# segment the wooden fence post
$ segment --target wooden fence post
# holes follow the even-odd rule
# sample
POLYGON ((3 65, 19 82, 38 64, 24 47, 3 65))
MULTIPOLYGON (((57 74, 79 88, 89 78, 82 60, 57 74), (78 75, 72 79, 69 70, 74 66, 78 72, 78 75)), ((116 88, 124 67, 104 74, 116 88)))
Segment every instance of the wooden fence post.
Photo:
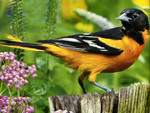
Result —
POLYGON ((128 87, 122 88, 120 89, 119 94, 115 94, 115 92, 113 91, 108 93, 102 94, 104 95, 96 93, 79 95, 64 95, 52 96, 48 98, 49 100, 50 113, 54 113, 54 111, 60 110, 64 110, 71 111, 74 113, 150 113, 150 84, 146 83, 136 83, 128 87))

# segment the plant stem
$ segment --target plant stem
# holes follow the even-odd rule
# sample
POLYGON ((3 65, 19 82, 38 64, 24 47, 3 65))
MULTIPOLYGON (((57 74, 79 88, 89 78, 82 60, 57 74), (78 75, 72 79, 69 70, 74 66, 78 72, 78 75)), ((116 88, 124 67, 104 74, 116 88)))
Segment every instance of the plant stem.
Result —
POLYGON ((17 92, 19 98, 20 96, 20 90, 18 88, 17 92))
POLYGON ((45 21, 46 25, 47 37, 47 39, 51 39, 50 38, 52 39, 55 28, 55 26, 57 19, 58 4, 58 0, 48 0, 47 10, 46 17, 46 23, 45 21))
POLYGON ((10 89, 8 88, 9 93, 10 97, 8 109, 8 113, 9 113, 11 105, 12 95, 10 89))
MULTIPOLYGON (((47 5, 46 22, 45 20, 46 28, 46 32, 47 34, 46 35, 47 39, 52 39, 53 38, 53 34, 55 29, 55 26, 57 19, 58 3, 58 0, 48 0, 47 5)), ((46 56, 47 64, 47 70, 46 74, 49 75, 50 70, 49 69, 49 64, 50 60, 49 59, 49 55, 46 56)))
MULTIPOLYGON (((23 5, 23 1, 21 0, 13 0, 12 5, 12 10, 11 14, 12 12, 11 19, 11 25, 13 29, 12 30, 12 35, 15 37, 19 37, 19 39, 23 40, 25 37, 25 32, 24 34, 25 30, 25 18, 22 3, 23 5)), ((24 50, 20 49, 16 49, 15 47, 14 52, 17 56, 16 57, 17 60, 22 61, 23 61, 23 59, 24 53, 23 55, 24 50)))
POLYGON ((4 91, 8 88, 6 88, 0 92, 0 96, 3 92, 6 92, 4 91))
POLYGON ((2 93, 6 91, 4 90, 8 89, 6 87, 3 91, 3 87, 5 85, 2 81, 1 83, 0 94, 0 95, 4 94, 2 93))
POLYGON ((117 88, 118 91, 118 89, 119 84, 118 80, 119 82, 118 73, 114 73, 113 78, 113 87, 117 88))
POLYGON ((0 93, 0 95, 3 87, 3 82, 1 82, 0 93))

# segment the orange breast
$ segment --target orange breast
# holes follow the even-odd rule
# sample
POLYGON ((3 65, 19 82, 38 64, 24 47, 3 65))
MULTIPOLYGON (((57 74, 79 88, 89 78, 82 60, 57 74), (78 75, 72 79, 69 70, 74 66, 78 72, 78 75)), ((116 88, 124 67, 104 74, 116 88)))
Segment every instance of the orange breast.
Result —
POLYGON ((102 71, 105 72, 113 72, 120 71, 124 70, 132 65, 138 58, 146 44, 146 42, 147 42, 149 38, 149 34, 147 30, 146 30, 142 33, 144 40, 144 44, 142 45, 140 45, 134 40, 133 39, 126 36, 121 40, 111 40, 111 43, 110 41, 106 39, 102 39, 103 41, 109 45, 109 43, 114 47, 118 48, 118 47, 123 50, 123 53, 117 56, 109 57, 110 58, 106 57, 110 60, 107 60, 108 62, 110 65, 108 65, 108 67, 104 70, 102 71))

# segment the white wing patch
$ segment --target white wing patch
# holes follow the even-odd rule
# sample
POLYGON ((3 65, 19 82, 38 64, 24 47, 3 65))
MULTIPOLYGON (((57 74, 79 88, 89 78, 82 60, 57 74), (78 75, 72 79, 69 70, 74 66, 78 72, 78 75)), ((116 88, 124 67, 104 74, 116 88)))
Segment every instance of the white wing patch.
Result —
POLYGON ((81 38, 83 37, 86 38, 84 37, 91 38, 98 38, 95 36, 91 36, 83 35, 79 35, 81 36, 77 36, 81 38))
POLYGON ((78 48, 72 45, 70 45, 64 44, 60 42, 56 42, 54 43, 62 47, 71 48, 74 50, 81 51, 85 51, 86 52, 85 48, 78 48))
POLYGON ((74 38, 61 38, 56 40, 67 41, 78 43, 80 43, 80 41, 74 38))
POLYGON ((84 36, 89 35, 92 33, 85 33, 82 35, 86 35, 84 36))
MULTIPOLYGON (((93 40, 82 40, 85 42, 89 44, 89 46, 99 48, 97 49, 105 50, 105 48, 98 45, 93 42, 91 41, 93 40)), ((106 51, 107 51, 107 50, 106 49, 106 51)))

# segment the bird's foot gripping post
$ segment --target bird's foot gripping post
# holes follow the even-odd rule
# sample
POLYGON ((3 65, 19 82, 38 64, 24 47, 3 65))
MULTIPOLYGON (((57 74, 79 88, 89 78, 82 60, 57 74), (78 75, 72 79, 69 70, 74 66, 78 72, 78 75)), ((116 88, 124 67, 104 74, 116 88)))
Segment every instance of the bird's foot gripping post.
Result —
POLYGON ((101 85, 102 84, 99 84, 96 82, 95 81, 98 73, 91 73, 89 76, 89 80, 91 83, 92 84, 106 91, 107 92, 111 92, 112 90, 106 87, 101 85))
POLYGON ((111 92, 112 90, 106 87, 101 85, 102 84, 98 84, 97 82, 91 82, 92 84, 106 91, 107 92, 111 92))

